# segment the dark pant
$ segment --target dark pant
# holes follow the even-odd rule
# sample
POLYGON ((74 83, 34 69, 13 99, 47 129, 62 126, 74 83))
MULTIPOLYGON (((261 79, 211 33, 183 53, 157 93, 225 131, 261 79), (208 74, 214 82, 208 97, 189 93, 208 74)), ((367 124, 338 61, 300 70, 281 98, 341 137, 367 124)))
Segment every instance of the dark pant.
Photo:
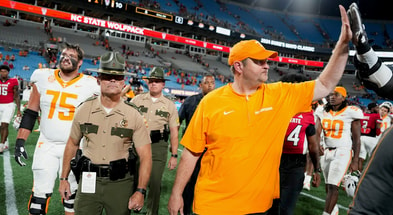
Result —
POLYGON ((134 178, 128 174, 125 178, 114 181, 110 180, 109 177, 102 178, 97 176, 96 185, 96 193, 81 193, 81 186, 82 182, 79 183, 78 190, 75 201, 75 215, 101 215, 104 209, 107 215, 128 215, 132 212, 128 208, 128 204, 129 198, 133 193, 133 188, 134 178))
POLYGON ((200 169, 201 165, 201 160, 206 150, 205 150, 199 158, 197 162, 193 172, 188 183, 187 183, 182 195, 183 197, 184 204, 183 211, 185 215, 189 215, 192 214, 192 207, 194 196, 194 192, 195 186, 200 169))
POLYGON ((292 215, 294 211, 298 198, 303 186, 305 166, 306 162, 306 157, 303 155, 287 155, 283 154, 282 157, 280 167, 280 215, 292 215))
POLYGON ((148 192, 147 197, 145 202, 147 211, 147 215, 158 215, 160 199, 161 189, 161 184, 162 178, 167 160, 168 150, 168 143, 163 140, 159 142, 151 145, 152 151, 152 169, 148 188, 148 192))

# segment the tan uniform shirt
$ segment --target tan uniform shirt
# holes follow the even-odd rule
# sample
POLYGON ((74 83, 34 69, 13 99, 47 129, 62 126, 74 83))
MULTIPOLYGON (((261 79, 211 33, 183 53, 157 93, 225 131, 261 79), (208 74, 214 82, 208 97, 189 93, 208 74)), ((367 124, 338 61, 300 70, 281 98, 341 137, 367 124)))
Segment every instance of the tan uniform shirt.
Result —
POLYGON ((158 130, 163 131, 165 124, 169 124, 170 128, 179 126, 179 119, 177 110, 174 102, 167 98, 162 95, 154 102, 151 97, 149 92, 143 93, 136 96, 131 101, 140 108, 139 109, 143 114, 146 118, 149 131, 158 130))
POLYGON ((85 102, 77 108, 73 122, 70 137, 76 140, 80 140, 84 136, 83 150, 83 154, 87 157, 91 159, 92 163, 97 164, 108 164, 112 161, 124 158, 128 159, 128 149, 133 142, 137 148, 138 147, 146 144, 150 144, 150 138, 143 116, 133 107, 123 102, 121 102, 111 110, 109 114, 103 109, 99 97, 85 102))

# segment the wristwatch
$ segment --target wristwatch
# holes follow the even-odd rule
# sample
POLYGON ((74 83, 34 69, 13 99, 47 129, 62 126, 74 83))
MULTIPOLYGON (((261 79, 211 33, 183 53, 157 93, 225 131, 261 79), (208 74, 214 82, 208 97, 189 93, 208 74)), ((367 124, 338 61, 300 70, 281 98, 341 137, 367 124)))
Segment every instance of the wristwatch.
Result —
POLYGON ((178 154, 171 154, 171 157, 177 158, 178 156, 178 154))
POLYGON ((137 187, 136 192, 138 192, 142 193, 143 196, 146 196, 146 189, 142 188, 138 188, 137 187))
POLYGON ((316 171, 313 172, 321 173, 322 171, 320 167, 314 170, 316 171))

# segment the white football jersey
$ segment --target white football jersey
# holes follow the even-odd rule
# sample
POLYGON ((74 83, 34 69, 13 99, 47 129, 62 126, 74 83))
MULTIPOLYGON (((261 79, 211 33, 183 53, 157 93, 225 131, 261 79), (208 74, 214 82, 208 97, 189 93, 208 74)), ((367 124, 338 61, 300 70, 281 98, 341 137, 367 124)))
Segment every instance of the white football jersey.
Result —
POLYGON ((382 133, 391 126, 391 123, 392 119, 389 115, 389 114, 387 115, 386 116, 382 118, 382 121, 380 129, 381 133, 382 133))
POLYGON ((351 148, 352 146, 351 131, 351 127, 352 121, 359 119, 359 120, 363 118, 363 113, 361 109, 355 106, 348 106, 343 109, 337 112, 332 111, 326 112, 325 111, 321 112, 316 112, 321 121, 326 147, 340 147, 351 148))
POLYGON ((97 82, 97 79, 91 76, 82 74, 70 81, 64 82, 59 75, 59 70, 49 69, 36 69, 31 76, 31 80, 35 85, 40 95, 40 108, 41 112, 40 131, 48 140, 61 143, 66 143, 70 134, 71 125, 74 117, 75 108, 87 99, 95 94, 100 94, 100 88, 97 82))

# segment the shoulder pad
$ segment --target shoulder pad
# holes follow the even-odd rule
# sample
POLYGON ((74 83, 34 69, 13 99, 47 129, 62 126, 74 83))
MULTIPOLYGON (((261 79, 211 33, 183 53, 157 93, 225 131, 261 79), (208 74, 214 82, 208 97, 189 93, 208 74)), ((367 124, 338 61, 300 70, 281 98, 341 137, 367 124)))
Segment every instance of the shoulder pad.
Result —
POLYGON ((141 115, 142 113, 138 107, 138 106, 131 102, 126 100, 124 100, 124 103, 132 107, 137 110, 141 115))

